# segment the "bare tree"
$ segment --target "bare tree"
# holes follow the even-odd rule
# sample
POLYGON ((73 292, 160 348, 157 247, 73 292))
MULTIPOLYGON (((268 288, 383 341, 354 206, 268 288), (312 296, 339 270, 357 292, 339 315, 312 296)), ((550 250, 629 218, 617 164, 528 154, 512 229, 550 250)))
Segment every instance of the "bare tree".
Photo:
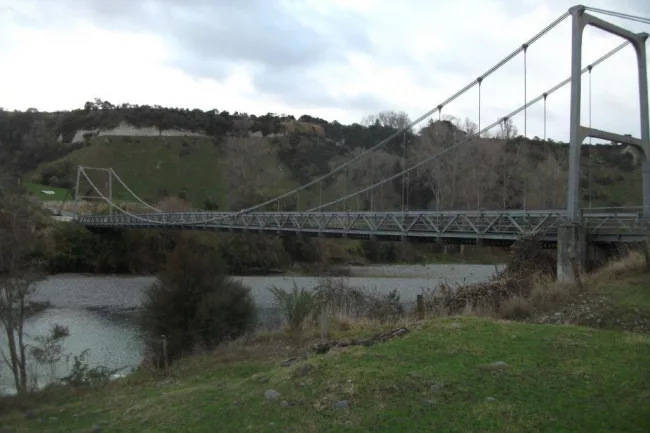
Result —
POLYGON ((391 127, 397 129, 401 129, 412 123, 407 113, 403 111, 395 112, 397 111, 383 111, 376 114, 367 116, 362 119, 361 124, 368 126, 373 125, 378 122, 380 125, 385 126, 391 127))
POLYGON ((478 133, 478 125, 474 122, 468 118, 466 117, 462 128, 468 136, 474 135, 474 134, 478 133))
MULTIPOLYGON (((367 158, 362 158, 350 164, 348 168, 339 172, 330 188, 333 196, 340 196, 344 194, 349 194, 360 189, 374 184, 383 179, 395 174, 395 166, 401 161, 399 157, 382 150, 377 150, 367 158)), ((357 199, 350 199, 338 205, 340 209, 345 204, 348 210, 360 209, 379 209, 394 208, 400 200, 400 196, 392 187, 392 183, 388 182, 370 190, 357 199)), ((350 159, 360 154, 364 149, 360 148, 355 148, 345 157, 350 159)), ((334 162, 331 163, 332 169, 339 161, 334 162)))
POLYGON ((497 138, 506 139, 510 139, 516 137, 518 134, 518 130, 516 126, 511 118, 504 118, 502 122, 499 124, 500 130, 497 138))
POLYGON ((13 374, 17 392, 22 393, 28 391, 27 360, 27 345, 25 341, 24 325, 26 314, 30 307, 27 297, 33 284, 44 276, 41 265, 34 257, 34 251, 39 242, 40 233, 39 214, 27 200, 5 183, 0 189, 0 259, 0 322, 4 328, 8 343, 8 355, 2 351, 0 355, 13 374))
MULTIPOLYGON (((461 187, 465 179, 464 172, 471 163, 468 158, 470 151, 467 147, 460 147, 445 155, 436 159, 430 163, 422 166, 417 170, 417 174, 431 191, 435 198, 435 208, 440 210, 464 205, 460 192, 461 187)), ((428 128, 422 128, 418 141, 413 150, 412 158, 417 162, 442 152, 446 148, 454 144, 459 138, 457 124, 460 124, 458 120, 452 116, 447 116, 443 122, 430 121, 428 128), (447 127, 451 123, 451 130, 447 127)))

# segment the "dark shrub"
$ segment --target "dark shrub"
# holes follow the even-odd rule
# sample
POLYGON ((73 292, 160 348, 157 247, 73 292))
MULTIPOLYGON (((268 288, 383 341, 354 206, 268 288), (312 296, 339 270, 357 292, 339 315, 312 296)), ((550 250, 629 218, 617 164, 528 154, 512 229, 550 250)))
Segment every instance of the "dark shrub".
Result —
POLYGON ((375 289, 366 289, 349 285, 344 279, 334 278, 325 278, 314 289, 313 302, 317 309, 324 306, 330 314, 337 317, 358 318, 367 318, 384 322, 394 321, 404 314, 403 307, 398 293, 396 289, 386 294, 381 294, 375 289))
POLYGON ((197 239, 189 238, 181 241, 168 256, 166 269, 158 275, 159 282, 147 290, 141 316, 147 344, 150 353, 160 360, 161 336, 166 335, 169 359, 173 360, 194 349, 210 349, 216 347, 220 342, 238 337, 251 328, 255 322, 255 307, 249 288, 227 276, 219 255, 215 249, 201 244, 197 239))
POLYGON ((290 263, 290 257, 283 247, 282 240, 276 237, 247 233, 238 233, 236 234, 224 234, 221 238, 221 254, 228 266, 230 272, 234 274, 259 273, 265 273, 274 270, 285 269, 290 263))
POLYGON ((453 287, 443 283, 436 288, 425 293, 425 303, 427 308, 431 310, 451 314, 456 314, 467 308, 491 312, 512 310, 512 315, 523 315, 527 311, 523 301, 515 305, 513 298, 526 299, 533 289, 534 277, 538 275, 554 275, 556 267, 556 260, 554 256, 541 248, 540 234, 523 234, 510 248, 510 256, 505 269, 500 272, 488 281, 453 287), (504 302, 510 305, 503 307, 504 302))

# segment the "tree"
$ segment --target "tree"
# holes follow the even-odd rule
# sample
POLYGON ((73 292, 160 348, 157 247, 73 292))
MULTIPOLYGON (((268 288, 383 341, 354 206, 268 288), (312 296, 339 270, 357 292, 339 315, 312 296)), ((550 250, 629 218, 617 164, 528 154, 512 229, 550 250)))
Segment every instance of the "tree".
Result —
POLYGON ((515 137, 519 134, 516 126, 511 118, 505 118, 499 123, 500 129, 497 138, 506 139, 510 139, 515 137))
POLYGON ((407 113, 403 111, 396 112, 394 111, 383 111, 373 115, 366 116, 362 119, 361 123, 366 126, 371 126, 378 123, 382 126, 394 128, 399 130, 409 125, 411 121, 407 113))
POLYGON ((33 284, 44 276, 42 263, 35 258, 35 251, 39 243, 40 232, 39 215, 12 185, 8 180, 0 181, 0 203, 0 273, 0 319, 6 335, 8 344, 8 354, 1 352, 2 359, 13 373, 17 393, 22 393, 28 391, 27 362, 27 345, 25 341, 24 327, 25 317, 31 306, 27 298, 33 284))
POLYGON ((181 239, 167 259, 165 269, 158 277, 158 282, 146 290, 141 319, 146 337, 145 343, 151 353, 159 353, 161 335, 166 336, 168 356, 173 360, 197 348, 210 349, 225 341, 236 338, 248 330, 254 325, 256 317, 255 305, 249 288, 227 276, 217 249, 202 243, 194 237, 188 236, 181 239))
MULTIPOLYGON (((231 209, 241 209, 254 205, 275 194, 275 189, 282 180, 284 175, 279 164, 273 164, 268 162, 278 160, 278 151, 265 140, 250 138, 241 138, 229 137, 223 144, 223 157, 220 162, 220 167, 226 187, 230 192, 227 196, 227 206, 231 209)), ((284 142, 288 140, 278 140, 284 142)))

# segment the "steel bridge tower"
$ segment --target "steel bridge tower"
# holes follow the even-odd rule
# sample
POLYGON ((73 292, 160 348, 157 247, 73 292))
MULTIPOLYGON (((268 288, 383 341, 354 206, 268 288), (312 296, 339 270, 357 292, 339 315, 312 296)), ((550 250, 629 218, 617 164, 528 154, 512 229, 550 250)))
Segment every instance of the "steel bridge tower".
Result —
POLYGON ((648 95, 648 86, 645 42, 648 37, 647 33, 637 34, 587 13, 585 6, 579 5, 571 8, 572 33, 571 86, 569 168, 567 199, 567 209, 568 223, 559 229, 557 249, 558 260, 557 269, 557 277, 559 281, 573 281, 575 277, 574 272, 582 272, 588 255, 586 237, 580 206, 580 167, 581 145, 587 137, 598 138, 635 146, 642 152, 643 218, 650 218, 650 159, 648 95), (640 139, 587 127, 581 126, 581 101, 582 39, 584 28, 589 25, 595 27, 628 40, 635 49, 637 60, 640 109, 640 139))

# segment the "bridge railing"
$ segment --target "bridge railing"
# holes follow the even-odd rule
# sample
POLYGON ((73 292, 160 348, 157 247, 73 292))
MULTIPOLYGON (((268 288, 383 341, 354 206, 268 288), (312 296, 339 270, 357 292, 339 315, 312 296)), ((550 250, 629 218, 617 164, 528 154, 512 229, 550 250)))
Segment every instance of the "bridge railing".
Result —
MULTIPOLYGON (((189 212, 79 216, 77 222, 92 227, 172 228, 261 232, 301 232, 321 234, 353 234, 369 236, 450 237, 485 239, 515 239, 526 232, 538 232, 550 240, 556 239, 559 226, 569 223, 565 210, 529 210, 477 211, 344 212, 255 212, 242 214, 223 212, 189 212)), ((583 212, 583 223, 589 235, 604 236, 636 235, 648 228, 648 221, 643 219, 639 212, 587 212, 583 212)))

